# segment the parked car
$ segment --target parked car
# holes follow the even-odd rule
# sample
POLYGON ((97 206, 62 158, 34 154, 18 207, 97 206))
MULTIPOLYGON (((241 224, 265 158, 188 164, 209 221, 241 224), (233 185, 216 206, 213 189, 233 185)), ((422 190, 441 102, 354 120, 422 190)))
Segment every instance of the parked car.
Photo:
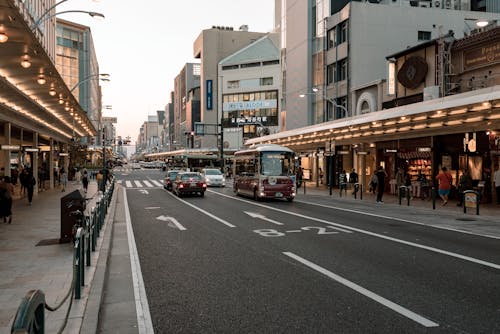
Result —
POLYGON ((180 170, 168 170, 166 174, 164 180, 164 188, 167 190, 172 191, 172 184, 180 170))
POLYGON ((208 186, 214 186, 225 187, 225 178, 221 171, 219 169, 211 168, 204 168, 206 169, 202 169, 201 173, 204 178, 207 185, 208 186))
POLYGON ((172 187, 172 192, 179 197, 188 194, 197 194, 203 197, 206 190, 207 186, 203 177, 200 173, 196 172, 179 172, 173 182, 172 187))

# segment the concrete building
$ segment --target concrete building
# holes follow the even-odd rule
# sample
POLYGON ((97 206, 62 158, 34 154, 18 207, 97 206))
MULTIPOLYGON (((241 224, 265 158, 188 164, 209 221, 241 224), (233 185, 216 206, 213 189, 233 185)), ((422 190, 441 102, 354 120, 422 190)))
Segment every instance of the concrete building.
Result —
MULTIPOLYGON (((57 18, 56 31, 56 67, 74 96, 86 112, 88 117, 96 129, 102 129, 102 121, 101 104, 102 98, 101 87, 99 83, 99 68, 90 27, 57 18)), ((58 97, 60 99, 60 103, 64 103, 69 109, 70 105, 66 98, 61 92, 58 97)), ((98 135, 96 142, 97 145, 101 145, 100 139, 98 135)))
MULTIPOLYGON (((224 58, 245 47, 265 35, 265 33, 255 32, 248 32, 248 26, 242 25, 238 31, 230 27, 212 26, 214 27, 202 31, 195 41, 193 47, 193 53, 195 58, 200 59, 200 121, 207 125, 216 125, 220 117, 222 111, 218 109, 219 104, 217 95, 219 78, 218 67, 218 63, 224 58)), ((217 148, 217 136, 212 135, 200 137, 200 147, 208 147, 217 148)))
POLYGON ((200 64, 194 63, 187 63, 182 69, 175 79, 174 84, 173 100, 172 101, 174 109, 174 140, 182 147, 188 147, 188 140, 191 147, 194 139, 190 132, 193 131, 194 122, 200 122, 199 111, 193 110, 193 106, 196 110, 196 104, 191 99, 199 99, 199 94, 193 94, 194 90, 199 89, 200 85, 200 64))
POLYGON ((222 110, 221 117, 223 132, 224 149, 239 150, 246 139, 280 131, 281 126, 285 126, 280 120, 279 98, 281 94, 281 74, 279 40, 279 34, 273 33, 265 36, 220 61, 218 71, 221 82, 219 89, 220 96, 218 109, 222 110))

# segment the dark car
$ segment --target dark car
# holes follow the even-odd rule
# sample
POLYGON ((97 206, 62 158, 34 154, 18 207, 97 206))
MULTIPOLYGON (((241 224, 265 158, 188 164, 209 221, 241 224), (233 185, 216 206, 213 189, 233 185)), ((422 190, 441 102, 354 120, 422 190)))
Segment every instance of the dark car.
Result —
POLYGON ((181 197, 186 194, 199 195, 203 197, 207 186, 205 181, 201 174, 197 172, 179 172, 173 182, 172 187, 172 192, 181 197))
POLYGON ((172 184, 180 170, 168 170, 166 174, 164 180, 164 188, 170 191, 172 191, 172 184))

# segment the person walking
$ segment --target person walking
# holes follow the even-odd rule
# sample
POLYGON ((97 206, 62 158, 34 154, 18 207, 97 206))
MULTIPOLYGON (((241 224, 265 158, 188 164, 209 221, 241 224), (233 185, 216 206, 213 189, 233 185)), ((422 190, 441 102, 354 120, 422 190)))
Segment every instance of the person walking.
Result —
POLYGON ((395 180, 396 178, 396 196, 399 196, 400 188, 400 187, 404 185, 405 181, 404 176, 404 172, 402 168, 400 167, 399 167, 396 173, 395 180))
POLYGON ((3 217, 4 222, 8 222, 10 225, 12 221, 12 198, 14 191, 14 187, 11 182, 10 176, 4 176, 0 181, 0 217, 3 217))
POLYGON ((345 170, 342 170, 342 172, 339 176, 339 188, 341 194, 343 190, 344 191, 347 192, 347 175, 345 170))
POLYGON ((464 192, 467 190, 472 190, 473 188, 473 181, 468 170, 464 169, 462 174, 459 179, 458 187, 459 197, 459 201, 456 206, 462 206, 463 201, 464 197, 464 192))
POLYGON ((493 177, 494 186, 496 191, 496 195, 497 205, 500 205, 500 170, 499 165, 496 165, 495 167, 495 171, 493 177))
POLYGON ((438 193, 442 200, 442 204, 444 207, 447 203, 451 188, 452 184, 452 178, 451 174, 447 171, 447 167, 443 166, 440 173, 435 178, 438 182, 439 183, 438 188, 438 193))
POLYGON ((66 192, 65 191, 67 184, 68 179, 67 174, 63 166, 60 171, 60 182, 62 186, 62 192, 66 192))
POLYGON ((351 185, 351 186, 353 193, 353 195, 356 191, 355 187, 358 182, 359 177, 357 173, 353 167, 349 175, 349 182, 351 185))
POLYGON ((382 166, 378 166, 376 174, 377 178, 377 203, 383 203, 383 195, 385 188, 385 180, 388 175, 382 166))
POLYGON ((29 205, 32 205, 33 196, 34 190, 34 188, 36 184, 36 180, 34 176, 32 171, 30 170, 28 173, 26 180, 26 184, 25 184, 27 192, 29 205))
POLYGON ((88 189, 89 179, 88 173, 86 169, 84 169, 82 174, 81 179, 85 193, 86 193, 88 189))
POLYGON ((374 195, 376 192, 378 180, 378 178, 377 176, 375 171, 370 178, 369 188, 369 192, 372 192, 374 195))

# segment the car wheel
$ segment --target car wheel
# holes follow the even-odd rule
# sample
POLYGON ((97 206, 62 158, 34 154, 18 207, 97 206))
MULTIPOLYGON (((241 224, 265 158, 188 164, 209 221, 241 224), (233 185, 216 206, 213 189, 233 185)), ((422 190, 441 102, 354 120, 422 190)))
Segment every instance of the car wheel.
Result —
POLYGON ((204 194, 206 193, 202 192, 200 193, 200 197, 204 197, 204 194))
POLYGON ((289 202, 291 202, 295 199, 292 197, 291 197, 287 198, 288 203, 289 202))

